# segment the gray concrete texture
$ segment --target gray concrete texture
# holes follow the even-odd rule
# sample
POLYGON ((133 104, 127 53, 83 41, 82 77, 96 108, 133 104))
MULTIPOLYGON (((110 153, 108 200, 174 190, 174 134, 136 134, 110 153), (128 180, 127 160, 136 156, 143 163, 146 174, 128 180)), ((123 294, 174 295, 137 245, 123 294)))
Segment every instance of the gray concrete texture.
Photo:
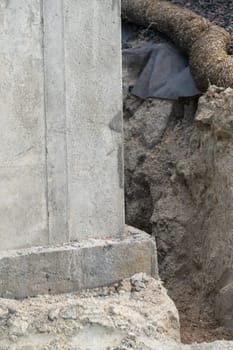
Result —
POLYGON ((119 281, 142 271, 153 276, 158 276, 158 270, 156 256, 156 249, 154 241, 145 234, 140 231, 129 228, 127 236, 124 240, 89 240, 85 242, 69 244, 57 247, 47 248, 30 248, 23 250, 0 254, 0 297, 9 298, 23 298, 29 296, 35 296, 39 294, 55 294, 76 291, 83 289, 105 286, 119 281))
POLYGON ((145 272, 154 276, 158 275, 155 244, 146 233, 132 233, 132 228, 125 234, 124 217, 123 164, 121 70, 120 13, 120 0, 25 0, 23 5, 17 0, 3 0, 0 4, 0 75, 0 112, 1 116, 0 143, 0 297, 21 298, 40 294, 69 292, 87 288, 101 287, 128 277, 138 272, 145 272))
POLYGON ((120 7, 119 0, 52 0, 25 0, 23 6, 19 0, 2 0, 0 6, 1 49, 0 56, 0 113, 1 117, 0 140, 0 250, 26 248, 106 237, 119 238, 123 236, 124 227, 122 142, 121 70, 120 33, 120 7))

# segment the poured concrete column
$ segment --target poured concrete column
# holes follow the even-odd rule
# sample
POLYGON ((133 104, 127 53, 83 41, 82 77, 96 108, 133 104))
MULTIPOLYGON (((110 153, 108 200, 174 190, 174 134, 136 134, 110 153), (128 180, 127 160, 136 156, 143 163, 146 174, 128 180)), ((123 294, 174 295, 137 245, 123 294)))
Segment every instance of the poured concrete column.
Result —
POLYGON ((124 220, 123 197, 121 78, 120 39, 120 12, 119 1, 100 0, 43 0, 25 0, 23 7, 18 0, 4 1, 1 10, 1 74, 1 92, 0 97, 1 127, 0 154, 2 178, 0 192, 0 235, 1 249, 10 248, 21 248, 39 245, 84 240, 88 238, 122 237, 124 220))
POLYGON ((47 135, 48 207, 49 217, 49 239, 51 243, 81 240, 89 238, 116 237, 122 237, 124 220, 123 197, 122 129, 121 68, 120 31, 120 6, 119 1, 100 0, 46 0, 43 7, 44 27, 44 53, 47 135))
MULTIPOLYGON (((50 286, 49 277, 43 283, 43 278, 52 274, 55 281, 57 275, 68 274, 70 283, 60 285, 59 292, 87 286, 98 286, 144 269, 154 271, 150 263, 145 265, 141 253, 135 253, 130 247, 129 240, 124 228, 124 209, 122 145, 121 51, 120 34, 120 0, 24 0, 23 5, 17 0, 2 0, 0 6, 0 72, 1 76, 0 85, 0 163, 0 251, 0 272, 4 277, 0 285, 0 296, 10 291, 12 295, 18 295, 15 291, 20 285, 19 277, 35 275, 35 263, 38 276, 37 287, 30 285, 30 278, 21 281, 27 283, 20 295, 33 295, 37 292, 55 291, 55 282, 50 286), (92 264, 99 266, 96 260, 103 255, 100 272, 109 271, 103 279, 99 278, 97 270, 92 269, 92 264), (106 241, 112 242, 109 247, 115 246, 114 254, 106 257, 106 241), (124 243, 128 254, 121 254, 124 243), (109 262, 111 269, 104 267, 104 261, 109 262), (20 272, 18 261, 14 260, 20 253, 20 272), (124 271, 124 258, 129 262, 124 271), (93 240, 99 240, 95 250, 93 240), (93 276, 93 271, 97 275, 93 281, 89 281, 93 276), (66 244, 65 249, 56 246, 66 244), (117 264, 117 257, 122 260, 117 264), (8 274, 11 280, 6 279, 8 274), (13 277, 15 284, 11 282, 13 277)), ((154 245, 137 236, 140 242, 134 241, 140 252, 141 245, 153 253, 154 245)))

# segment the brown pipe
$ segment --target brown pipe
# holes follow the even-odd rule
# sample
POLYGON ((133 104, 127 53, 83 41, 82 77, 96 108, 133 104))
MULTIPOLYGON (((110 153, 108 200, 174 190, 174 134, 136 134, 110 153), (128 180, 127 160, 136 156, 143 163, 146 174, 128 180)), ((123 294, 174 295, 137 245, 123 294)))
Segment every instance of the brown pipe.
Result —
POLYGON ((209 85, 214 85, 225 88, 229 87, 233 87, 233 59, 228 53, 230 45, 230 34, 222 28, 213 24, 203 17, 196 14, 190 10, 174 5, 166 1, 156 0, 122 0, 122 16, 131 22, 152 28, 167 35, 184 53, 188 55, 190 68, 194 79, 198 87, 201 91, 205 91, 209 85))

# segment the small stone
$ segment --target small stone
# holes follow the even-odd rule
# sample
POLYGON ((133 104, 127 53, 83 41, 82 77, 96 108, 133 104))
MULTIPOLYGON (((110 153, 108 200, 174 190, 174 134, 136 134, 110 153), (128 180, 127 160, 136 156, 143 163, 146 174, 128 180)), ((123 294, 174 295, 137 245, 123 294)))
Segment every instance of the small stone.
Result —
POLYGON ((48 311, 48 318, 50 321, 54 321, 54 320, 58 319, 60 310, 58 309, 52 309, 48 311))
POLYGON ((132 286, 132 292, 139 292, 143 289, 147 287, 146 286, 143 282, 135 281, 133 285, 132 286))
POLYGON ((144 282, 144 274, 142 273, 138 273, 131 277, 130 282, 131 280, 132 290, 133 291, 139 292, 143 289, 147 287, 146 286, 144 282))
POLYGON ((18 339, 18 337, 14 335, 9 335, 9 339, 11 342, 16 343, 18 339))
POLYGON ((112 316, 116 316, 118 313, 116 307, 112 306, 110 306, 108 310, 110 315, 112 316))
POLYGON ((37 332, 43 334, 43 333, 47 333, 48 329, 46 323, 43 322, 43 323, 38 324, 37 328, 37 332))
POLYGON ((114 295, 112 294, 116 293, 116 285, 111 285, 113 286, 108 287, 109 293, 109 295, 114 295))
POLYGON ((104 287, 102 288, 98 291, 98 295, 102 297, 108 296, 109 295, 109 291, 108 287, 104 287))
POLYGON ((9 316, 9 312, 7 307, 0 305, 0 320, 7 319, 9 316))
POLYGON ((148 283, 150 282, 151 278, 151 276, 150 276, 145 273, 143 273, 142 279, 143 277, 143 282, 148 283))
MULTIPOLYGON (((146 288, 146 287, 145 283, 141 282, 139 282, 135 287, 135 291, 139 291, 137 292, 141 291, 141 290, 146 288)), ((142 299, 143 301, 143 298, 142 299)))
POLYGON ((129 339, 136 341, 136 337, 135 333, 131 332, 129 332, 128 335, 129 339))
POLYGON ((132 283, 136 281, 142 281, 143 279, 143 273, 138 273, 134 275, 133 275, 130 280, 131 282, 132 283))
POLYGON ((130 292, 132 287, 131 283, 129 279, 125 280, 124 280, 120 282, 119 291, 119 292, 121 291, 130 292))
POLYGON ((75 320, 77 319, 77 312, 76 307, 72 306, 70 307, 64 308, 60 311, 60 315, 63 319, 70 320, 70 319, 75 320))

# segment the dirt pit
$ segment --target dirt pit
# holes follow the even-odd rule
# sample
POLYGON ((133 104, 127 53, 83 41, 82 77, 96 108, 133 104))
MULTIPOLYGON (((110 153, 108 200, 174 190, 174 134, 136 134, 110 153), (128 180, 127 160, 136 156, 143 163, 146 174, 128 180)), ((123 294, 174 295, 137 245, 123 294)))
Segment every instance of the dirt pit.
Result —
MULTIPOLYGON (((221 184, 216 183, 211 186, 211 172, 215 172, 215 164, 212 164, 213 168, 209 174, 205 166, 208 162, 194 152, 200 152, 200 141, 194 122, 190 117, 195 107, 195 101, 190 101, 187 105, 175 106, 177 102, 157 101, 145 101, 138 107, 133 115, 125 121, 126 213, 127 223, 148 231, 155 237, 157 243, 160 272, 161 277, 170 296, 174 301, 180 314, 182 341, 186 343, 209 341, 220 339, 233 339, 233 334, 224 325, 224 320, 216 320, 216 298, 221 289, 219 284, 225 270, 232 267, 231 258, 224 259, 224 244, 228 245, 229 236, 231 232, 230 228, 222 226, 211 217, 215 213, 225 220, 225 208, 222 213, 214 208, 222 194, 215 192, 216 185, 221 193, 221 184), (167 125, 160 124, 161 130, 160 139, 153 148, 148 148, 143 138, 153 126, 155 120, 162 110, 167 110, 167 125), (177 117, 177 110, 184 112, 183 118, 177 117), (211 239, 212 228, 216 225, 214 234, 215 238, 211 239), (210 225, 211 218, 214 222, 210 225)), ((212 139, 209 145, 204 147, 212 147, 212 139)), ((226 200, 220 198, 222 202, 226 200)))
MULTIPOLYGON (((160 275, 169 294, 176 304, 180 314, 182 342, 187 343, 233 339, 233 317, 231 300, 233 300, 233 256, 231 250, 233 243, 233 180, 232 176, 233 162, 233 120, 232 109, 233 93, 231 89, 224 90, 212 87, 203 98, 187 98, 174 101, 156 99, 140 100, 130 94, 127 67, 123 67, 125 150, 125 171, 126 217, 127 223, 149 232, 155 237, 157 243, 160 275)), ((139 45, 150 40, 158 42, 158 36, 139 29, 138 34, 127 45, 139 45)))

